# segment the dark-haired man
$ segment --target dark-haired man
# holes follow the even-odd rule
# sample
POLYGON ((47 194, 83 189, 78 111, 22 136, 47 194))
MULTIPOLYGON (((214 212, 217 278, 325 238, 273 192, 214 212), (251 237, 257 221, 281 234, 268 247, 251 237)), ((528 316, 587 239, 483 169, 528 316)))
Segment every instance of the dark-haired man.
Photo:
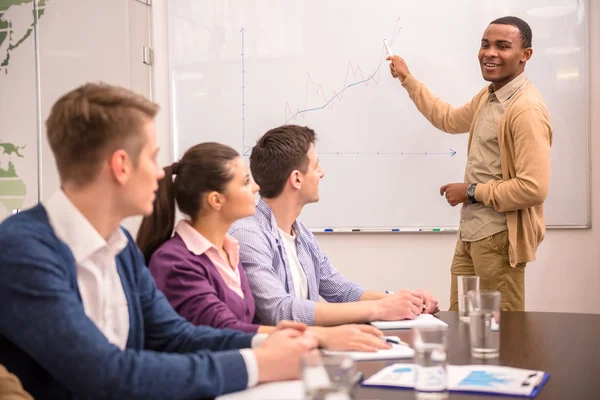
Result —
POLYGON ((437 301, 429 293, 422 291, 400 291, 389 295, 364 288, 360 285, 347 279, 336 270, 321 250, 315 237, 298 219, 304 206, 319 201, 319 181, 324 175, 315 150, 316 134, 312 129, 294 125, 285 125, 269 131, 262 136, 253 148, 250 158, 250 167, 253 177, 260 187, 260 199, 254 216, 235 222, 230 233, 240 242, 240 259, 249 281, 256 303, 256 318, 263 324, 274 325, 283 320, 292 320, 312 325, 324 326, 385 320, 413 319, 423 312, 432 313, 438 310, 437 301), (319 297, 323 297, 327 301, 319 302, 319 297))
POLYGON ((552 138, 552 129, 547 110, 541 95, 525 75, 525 65, 532 55, 532 33, 528 23, 516 17, 504 17, 492 21, 484 32, 478 56, 483 77, 490 84, 464 105, 456 108, 436 97, 410 73, 403 59, 398 56, 390 56, 392 77, 398 78, 419 110, 436 128, 449 133, 469 133, 468 155, 464 183, 450 183, 439 188, 451 206, 462 204, 459 235, 451 268, 451 311, 458 307, 457 277, 461 275, 476 275, 480 277, 481 288, 501 291, 501 310, 523 311, 525 306, 524 289, 524 271, 526 263, 535 260, 535 253, 545 234, 543 207, 548 191, 550 178, 550 149, 552 138))

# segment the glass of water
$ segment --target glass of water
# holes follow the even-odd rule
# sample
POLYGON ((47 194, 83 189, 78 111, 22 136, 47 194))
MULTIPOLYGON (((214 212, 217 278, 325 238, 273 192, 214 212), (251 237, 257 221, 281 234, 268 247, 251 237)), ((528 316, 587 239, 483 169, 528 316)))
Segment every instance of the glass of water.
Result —
POLYGON ((305 399, 310 400, 350 400, 352 390, 354 386, 360 378, 360 374, 353 360, 347 356, 337 355, 324 355, 318 350, 313 350, 303 357, 302 362, 302 378, 305 390, 305 399))
POLYGON ((448 397, 447 388, 447 327, 443 326, 435 327, 417 327, 413 328, 413 345, 415 352, 415 389, 417 399, 444 399, 448 397))
POLYGON ((469 303, 470 331, 471 353, 473 357, 485 359, 498 358, 500 350, 500 324, 501 294, 497 291, 468 291, 469 303))
POLYGON ((479 276, 471 275, 462 275, 457 277, 458 291, 458 309, 460 321, 469 322, 468 296, 467 296, 468 292, 472 290, 479 291, 480 287, 480 280, 479 276))

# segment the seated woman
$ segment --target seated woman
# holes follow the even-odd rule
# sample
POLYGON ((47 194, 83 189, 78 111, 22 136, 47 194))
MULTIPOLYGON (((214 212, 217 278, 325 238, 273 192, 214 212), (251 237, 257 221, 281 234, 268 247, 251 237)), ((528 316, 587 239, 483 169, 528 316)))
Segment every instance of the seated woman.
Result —
MULTIPOLYGON (((254 215, 254 196, 259 188, 252 180, 243 159, 233 148, 217 143, 203 143, 190 148, 179 161, 165 168, 165 178, 160 181, 153 214, 143 219, 137 238, 137 242, 156 281, 157 285, 178 313, 196 325, 207 325, 217 328, 228 328, 249 332, 268 333, 297 323, 285 321, 275 327, 252 324, 255 312, 254 300, 246 277, 239 259, 239 246, 236 240, 227 234, 230 227, 236 220, 254 215), (181 212, 191 219, 178 221, 172 237, 176 214, 175 209, 176 204, 181 212)), ((307 329, 318 339, 322 347, 339 350, 375 351, 389 347, 380 331, 369 325, 345 325, 337 327, 311 327, 307 329)))

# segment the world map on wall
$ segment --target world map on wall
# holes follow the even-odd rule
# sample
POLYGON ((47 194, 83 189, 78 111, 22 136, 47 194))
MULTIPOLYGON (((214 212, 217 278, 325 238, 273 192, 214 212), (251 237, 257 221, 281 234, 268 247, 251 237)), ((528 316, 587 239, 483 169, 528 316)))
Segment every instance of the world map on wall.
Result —
POLYGON ((2 143, 0 140, 0 204, 9 214, 14 210, 20 209, 23 207, 27 190, 26 184, 19 175, 15 166, 15 157, 24 158, 23 151, 25 146, 20 147, 10 143, 2 143))
MULTIPOLYGON (((48 0, 0 0, 0 79, 10 79, 10 70, 17 67, 14 62, 15 51, 20 50, 27 51, 26 47, 30 47, 31 52, 34 53, 34 29, 37 23, 44 13, 48 0), (37 19, 34 13, 37 8, 37 19)), ((19 171, 19 166, 23 167, 27 153, 25 144, 19 142, 18 138, 11 132, 0 131, 0 219, 11 214, 15 210, 23 208, 28 190, 27 185, 19 171)))
MULTIPOLYGON (((28 39, 32 37, 33 30, 37 21, 34 14, 33 0, 0 0, 0 72, 8 74, 10 65, 11 55, 15 50, 26 43, 33 46, 28 39)), ((44 12, 47 0, 37 0, 37 20, 41 18, 44 12)))

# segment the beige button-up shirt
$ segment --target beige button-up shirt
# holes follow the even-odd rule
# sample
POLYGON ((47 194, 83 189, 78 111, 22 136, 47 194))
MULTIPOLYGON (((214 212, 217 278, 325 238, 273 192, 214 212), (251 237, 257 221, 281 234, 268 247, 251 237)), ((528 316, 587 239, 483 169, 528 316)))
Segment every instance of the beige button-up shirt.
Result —
MULTIPOLYGON (((498 124, 508 105, 509 101, 523 86, 528 81, 524 72, 499 90, 494 92, 490 84, 489 88, 490 94, 488 99, 481 109, 475 125, 472 141, 469 151, 465 173, 465 183, 486 183, 491 180, 503 180, 500 159, 500 149, 498 141, 498 124)), ((492 207, 488 207, 481 203, 473 204, 464 203, 461 212, 460 236, 463 241, 477 241, 503 231, 507 230, 506 213, 497 211, 492 207)))

